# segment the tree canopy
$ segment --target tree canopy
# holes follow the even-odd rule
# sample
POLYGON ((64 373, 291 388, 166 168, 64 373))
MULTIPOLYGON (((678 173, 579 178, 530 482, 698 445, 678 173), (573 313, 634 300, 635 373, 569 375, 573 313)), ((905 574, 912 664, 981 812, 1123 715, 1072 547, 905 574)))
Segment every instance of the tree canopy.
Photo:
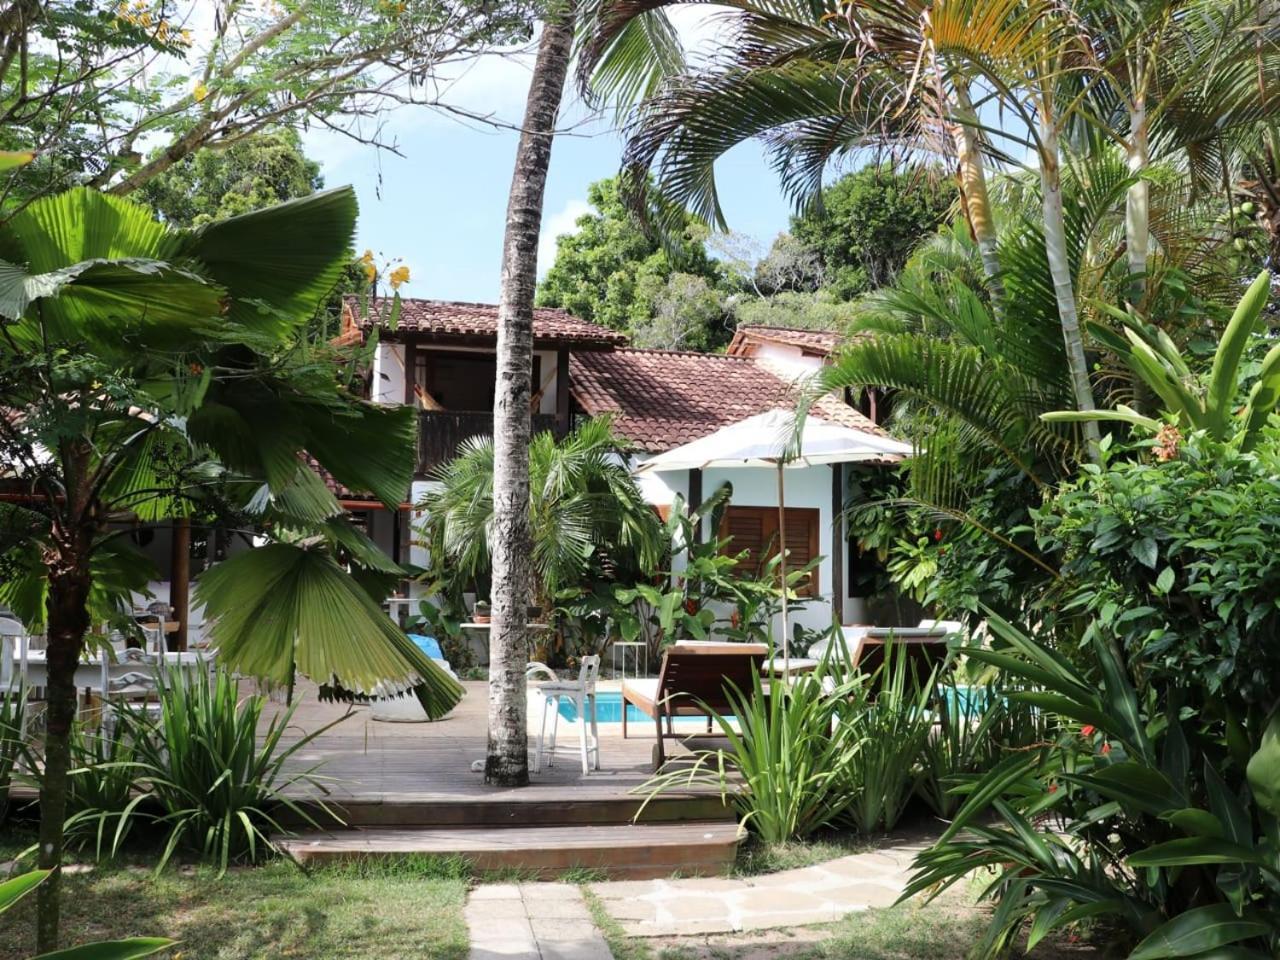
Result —
MULTIPOLYGON (((587 194, 593 211, 577 219, 577 231, 557 238, 557 258, 539 286, 537 301, 540 306, 561 307, 582 318, 628 332, 649 326, 663 297, 669 302, 677 287, 689 286, 690 278, 701 278, 707 286, 716 287, 723 281, 724 270, 708 253, 703 242, 707 231, 695 217, 685 216, 683 230, 671 236, 666 247, 660 243, 622 201, 616 178, 592 183, 587 194)), ((704 309, 697 311, 700 330, 685 332, 683 345, 706 348, 725 340, 722 317, 712 318, 708 327, 704 309)), ((655 335, 654 346, 677 345, 655 335)))
POLYGON ((886 165, 868 166, 844 176, 821 191, 820 201, 791 219, 791 235, 816 255, 823 269, 824 283, 839 299, 847 299, 890 282, 900 271, 915 246, 934 231, 946 216, 954 197, 954 185, 941 181, 937 172, 919 168, 893 169, 886 165))
POLYGON ((414 103, 458 114, 466 109, 442 100, 433 79, 441 69, 488 51, 525 43, 531 34, 532 7, 523 0, 310 0, 304 4, 209 3, 204 0, 10 0, 0 5, 0 149, 34 149, 37 161, 8 175, 5 204, 10 209, 40 195, 80 184, 127 195, 205 146, 230 147, 280 126, 320 125, 363 142, 382 144, 376 117, 390 106, 414 103))
POLYGON ((290 129, 281 129, 246 139, 225 150, 202 149, 184 158, 142 186, 137 197, 149 205, 166 222, 175 226, 198 226, 308 195, 324 186, 319 165, 304 154, 298 134, 290 129))

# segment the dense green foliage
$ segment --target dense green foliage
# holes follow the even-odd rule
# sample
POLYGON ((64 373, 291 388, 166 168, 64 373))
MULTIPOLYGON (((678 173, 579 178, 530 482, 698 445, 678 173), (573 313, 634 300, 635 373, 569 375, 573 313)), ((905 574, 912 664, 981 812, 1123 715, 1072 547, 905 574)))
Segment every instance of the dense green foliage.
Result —
POLYGON ((323 187, 319 164, 305 156, 297 132, 286 129, 252 137, 223 150, 203 149, 186 157, 143 185, 137 193, 137 199, 151 206, 165 223, 185 227, 198 226, 308 195, 323 187))
POLYGON ((964 804, 939 841, 917 859, 918 871, 904 896, 925 892, 934 895, 983 866, 992 872, 984 895, 998 902, 978 956, 996 957, 1028 923, 1031 946, 1058 927, 1087 921, 1101 925, 1107 941, 1130 951, 1131 960, 1201 956, 1265 957, 1273 955, 1280 938, 1276 888, 1280 875, 1280 739, 1261 713, 1246 721, 1221 709, 1204 681, 1205 670, 1192 671, 1175 686, 1167 674, 1149 673, 1135 657, 1127 663, 1101 634, 1091 639, 1086 669, 1077 666, 993 616, 994 645, 964 652, 1027 687, 1007 696, 1041 710, 1059 727, 1039 748, 1012 754, 987 775, 968 784, 964 804))
POLYGON ((1274 507, 1280 500, 1280 438, 1272 430, 1251 454, 1193 437, 1155 460, 1118 454, 1103 469, 1084 472, 1078 480, 1063 486, 1036 516, 1041 545, 1060 555, 1066 608, 1091 622, 1085 643, 1093 634, 1114 642, 1143 675, 1169 692, 1195 693, 1238 712, 1268 707, 1275 701, 1275 679, 1280 672, 1280 559, 1270 547, 1280 536, 1280 518, 1274 507))
POLYGON ((704 248, 705 231, 693 217, 686 217, 681 231, 663 246, 621 200, 616 179, 592 183, 587 194, 594 211, 579 218, 576 232, 557 238, 557 258, 538 287, 538 305, 565 308, 576 316, 623 331, 648 327, 657 313, 689 311, 691 315, 676 319, 676 326, 687 328, 660 338, 655 330, 646 345, 705 349, 727 341, 726 318, 717 303, 708 309, 690 288, 699 278, 712 288, 721 282, 721 269, 704 248))
POLYGON ((824 286, 844 300, 891 283, 914 248, 940 225, 954 201, 954 187, 941 179, 941 172, 920 168, 896 170, 886 165, 872 165, 840 178, 822 189, 818 200, 799 216, 793 217, 790 232, 800 243, 817 253, 823 270, 824 286))

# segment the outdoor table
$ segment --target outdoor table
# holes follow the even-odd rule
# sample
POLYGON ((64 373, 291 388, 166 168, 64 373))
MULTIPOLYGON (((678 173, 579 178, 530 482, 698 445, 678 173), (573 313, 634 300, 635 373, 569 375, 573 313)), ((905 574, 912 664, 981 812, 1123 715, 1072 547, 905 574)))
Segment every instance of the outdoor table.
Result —
MULTIPOLYGON (((479 634, 491 631, 493 625, 489 622, 464 622, 459 625, 462 630, 479 634)), ((477 657, 477 662, 481 665, 488 665, 489 659, 488 643, 485 642, 478 647, 473 644, 472 648, 477 657)), ((529 623, 525 626, 532 631, 544 631, 550 629, 550 625, 545 623, 529 623)))
MULTIPOLYGON (((75 677, 75 688, 101 691, 107 683, 131 673, 145 673, 160 665, 154 656, 138 659, 122 659, 104 664, 102 656, 97 655, 86 659, 82 658, 77 666, 75 677)), ((47 651, 29 651, 24 662, 18 665, 29 687, 48 687, 47 651)), ((164 669, 179 669, 185 672, 196 672, 211 661, 197 653, 167 653, 163 655, 164 669)))

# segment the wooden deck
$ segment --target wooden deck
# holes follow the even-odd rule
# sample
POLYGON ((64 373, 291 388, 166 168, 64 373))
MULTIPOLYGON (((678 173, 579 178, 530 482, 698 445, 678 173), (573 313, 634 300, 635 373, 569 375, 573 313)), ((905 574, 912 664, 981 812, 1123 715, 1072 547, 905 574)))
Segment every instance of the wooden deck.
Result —
MULTIPOLYGON (((469 682, 465 699, 448 719, 434 723, 388 723, 371 720, 368 708, 357 708, 344 717, 345 707, 318 703, 308 690, 294 714, 291 737, 343 718, 300 751, 289 765, 294 771, 316 767, 330 793, 325 799, 344 821, 321 830, 303 829, 280 844, 290 855, 303 862, 399 857, 421 854, 464 858, 480 871, 513 869, 551 878, 571 868, 587 868, 615 878, 645 879, 680 874, 722 874, 733 862, 741 833, 733 813, 714 789, 693 789, 664 793, 645 804, 655 738, 652 731, 622 739, 620 725, 601 725, 601 769, 582 774, 576 726, 562 723, 554 763, 531 775, 531 785, 521 788, 489 787, 471 765, 485 756, 488 685, 469 682)), ((299 783, 292 793, 299 798, 313 797, 313 789, 299 783)), ((539 708, 530 725, 542 720, 539 708)))
MULTIPOLYGON (((471 765, 485 756, 487 720, 487 683, 467 682, 467 694, 449 718, 435 723, 390 723, 371 720, 368 709, 360 706, 301 750, 290 765, 294 771, 314 767, 330 792, 326 799, 339 807, 348 824, 367 826, 495 826, 507 823, 531 824, 618 823, 631 820, 647 795, 640 789, 652 775, 653 732, 633 724, 625 741, 618 724, 601 724, 601 769, 582 774, 576 726, 561 722, 554 763, 531 775, 531 785, 521 788, 489 787, 471 765)), ((722 819, 728 815, 715 791, 696 789, 664 794, 645 809, 644 820, 722 819)), ((313 689, 302 690, 289 736, 295 738, 344 716, 346 706, 317 702, 313 689)), ((530 718, 530 749, 534 747, 540 712, 530 718)), ((297 797, 313 796, 315 792, 299 785, 290 792, 297 797)), ((278 713, 284 707, 273 705, 268 713, 278 713)))

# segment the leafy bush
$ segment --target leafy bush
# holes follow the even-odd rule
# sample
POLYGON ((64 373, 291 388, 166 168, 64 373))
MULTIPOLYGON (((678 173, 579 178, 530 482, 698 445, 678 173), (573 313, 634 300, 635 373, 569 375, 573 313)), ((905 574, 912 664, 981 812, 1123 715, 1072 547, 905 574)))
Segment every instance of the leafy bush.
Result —
POLYGON ((1270 430, 1253 452, 1245 454, 1197 434, 1170 452, 1168 460, 1119 460, 1087 469, 1078 481, 1067 485, 1037 515, 1041 542, 1061 552, 1068 606, 1093 619, 1086 644, 1095 636, 1117 642, 1149 682, 1180 690, 1200 690, 1237 712, 1273 702, 1275 677, 1280 674, 1280 608, 1273 600, 1280 592, 1280 511, 1280 437, 1270 430))
POLYGON ((904 898, 926 891, 932 897, 984 867, 995 875, 983 895, 998 902, 978 953, 995 957, 1029 924, 1029 948, 1057 928, 1087 919, 1112 925, 1114 945, 1131 945, 1130 960, 1170 957, 1231 957, 1243 960, 1275 955, 1280 937, 1280 716, 1264 727, 1231 726, 1201 710, 1203 702, 1142 683, 1099 633, 1090 641, 1097 674, 1087 674, 993 615, 989 622, 1002 643, 994 649, 966 649, 969 657, 996 667, 1029 687, 1008 697, 1053 715, 1060 723, 1058 736, 1038 749, 1014 752, 975 784, 951 825, 932 848, 919 856, 904 898))

